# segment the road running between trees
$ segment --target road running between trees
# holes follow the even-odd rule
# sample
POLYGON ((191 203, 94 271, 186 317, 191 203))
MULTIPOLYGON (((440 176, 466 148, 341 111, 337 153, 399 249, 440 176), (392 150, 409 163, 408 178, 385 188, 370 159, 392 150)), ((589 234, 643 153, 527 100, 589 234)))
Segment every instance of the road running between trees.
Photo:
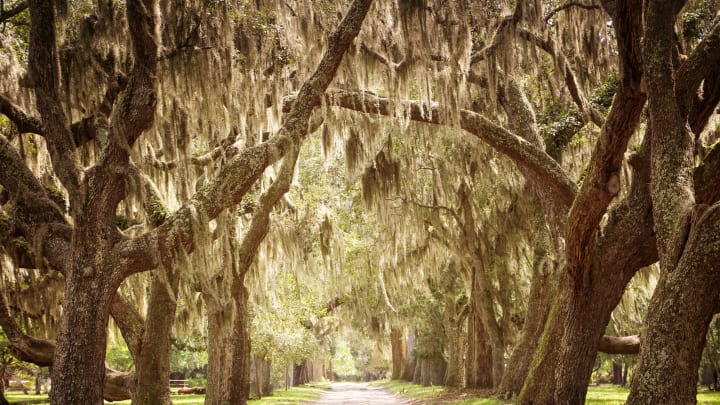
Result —
POLYGON ((380 387, 375 387, 371 386, 366 383, 333 383, 327 391, 317 401, 309 403, 312 405, 348 404, 355 405, 378 405, 411 404, 413 403, 380 387))

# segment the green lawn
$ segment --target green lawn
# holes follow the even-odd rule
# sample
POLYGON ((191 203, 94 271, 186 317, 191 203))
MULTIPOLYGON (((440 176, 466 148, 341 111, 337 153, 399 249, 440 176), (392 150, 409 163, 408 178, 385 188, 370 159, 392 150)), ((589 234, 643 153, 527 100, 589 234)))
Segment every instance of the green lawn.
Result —
MULTIPOLYGON (((252 400, 247 403, 250 405, 286 405, 299 404, 317 399, 329 387, 329 383, 313 383, 306 385, 292 388, 286 391, 284 389, 276 390, 272 396, 265 397, 259 400, 252 400)), ((10 403, 17 404, 48 404, 48 395, 26 395, 14 392, 6 394, 6 397, 10 403)), ((172 399, 173 405, 200 405, 204 404, 204 395, 173 395, 172 399)), ((128 405, 132 402, 129 400, 126 401, 112 402, 106 402, 107 405, 128 405)))
MULTIPOLYGON (((498 405, 511 404, 512 402, 503 401, 493 398, 471 397, 461 398, 468 395, 458 390, 453 391, 440 386, 435 386, 425 387, 403 381, 389 381, 385 380, 372 383, 372 385, 383 387, 409 398, 423 400, 427 400, 438 397, 442 397, 446 400, 452 398, 459 397, 455 402, 448 402, 453 405, 498 405)), ((612 385, 602 385, 600 386, 589 386, 586 401, 586 405, 622 405, 627 397, 629 390, 625 388, 612 385)), ((698 404, 705 405, 720 405, 720 392, 710 392, 702 390, 697 395, 698 404)))
POLYGON ((382 380, 371 382, 369 385, 382 387, 406 397, 414 399, 428 399, 437 396, 446 392, 445 388, 441 386, 430 386, 426 387, 399 380, 382 380))
MULTIPOLYGON (((589 386, 586 401, 586 405, 619 405, 624 404, 629 392, 627 388, 611 385, 602 385, 600 386, 589 386)), ((720 404, 720 392, 711 392, 702 390, 698 393, 697 398, 698 404, 712 405, 711 404, 717 405, 720 404)))
POLYGON ((48 395, 26 395, 19 391, 13 391, 11 392, 6 392, 5 396, 9 403, 16 404, 48 404, 48 395))

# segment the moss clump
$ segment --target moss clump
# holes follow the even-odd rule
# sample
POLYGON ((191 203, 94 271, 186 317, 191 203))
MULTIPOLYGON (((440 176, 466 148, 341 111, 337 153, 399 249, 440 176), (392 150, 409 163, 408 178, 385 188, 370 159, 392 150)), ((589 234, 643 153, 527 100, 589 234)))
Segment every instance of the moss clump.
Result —
POLYGON ((165 207, 159 199, 155 197, 148 197, 144 203, 145 207, 144 207, 151 224, 151 225, 156 227, 164 223, 168 215, 167 209, 165 207))
POLYGON ((140 224, 140 221, 137 220, 132 218, 128 218, 128 217, 122 214, 118 214, 120 215, 116 215, 116 219, 115 222, 117 227, 122 230, 125 230, 132 226, 140 224))
POLYGON ((65 196, 61 190, 56 187, 52 185, 47 184, 43 184, 43 188, 44 188, 46 192, 48 197, 60 207, 64 213, 67 209, 67 202, 65 196))

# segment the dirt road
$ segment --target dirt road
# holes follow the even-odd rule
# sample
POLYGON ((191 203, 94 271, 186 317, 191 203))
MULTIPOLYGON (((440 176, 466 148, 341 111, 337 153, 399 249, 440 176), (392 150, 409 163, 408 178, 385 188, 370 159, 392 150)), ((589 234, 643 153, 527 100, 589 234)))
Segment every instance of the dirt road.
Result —
POLYGON ((320 399, 309 404, 310 405, 350 404, 351 405, 383 405, 406 404, 411 404, 413 403, 382 388, 370 386, 366 383, 333 383, 328 391, 323 394, 320 399))

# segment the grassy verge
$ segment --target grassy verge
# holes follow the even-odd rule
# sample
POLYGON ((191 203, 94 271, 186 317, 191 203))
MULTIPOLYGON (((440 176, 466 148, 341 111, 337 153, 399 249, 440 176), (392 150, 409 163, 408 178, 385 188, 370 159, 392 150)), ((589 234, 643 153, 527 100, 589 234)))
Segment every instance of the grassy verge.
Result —
POLYGON ((470 391, 439 386, 429 386, 427 387, 403 381, 395 380, 390 381, 386 380, 371 383, 371 385, 385 388, 391 391, 411 399, 431 403, 437 403, 463 405, 495 405, 508 404, 508 402, 501 401, 494 398, 487 398, 479 397, 477 392, 470 391))
MULTIPOLYGON (((626 388, 612 385, 601 385, 599 386, 589 386, 586 401, 586 405, 623 405, 630 391, 626 388)), ((697 397, 697 403, 703 405, 720 404, 720 392, 712 392, 704 390, 699 390, 697 397)))
POLYGON ((381 380, 372 382, 371 381, 370 385, 384 388, 408 398, 422 400, 436 397, 447 392, 445 387, 439 386, 429 386, 427 387, 410 383, 405 381, 397 380, 381 380))
MULTIPOLYGON (((300 404, 318 399, 322 394, 329 387, 329 383, 312 383, 304 386, 293 387, 286 391, 282 389, 276 391, 270 396, 265 397, 259 400, 254 400, 248 401, 248 405, 287 405, 300 404)), ((25 395, 21 393, 7 393, 6 397, 11 404, 48 404, 48 395, 25 395)), ((204 405, 204 395, 172 395, 172 401, 174 405, 204 405)), ((112 402, 106 402, 107 405, 127 405, 132 402, 129 400, 126 401, 112 402)))
MULTIPOLYGON (((259 400, 252 400, 248 401, 248 405, 286 405, 299 404, 319 398, 322 393, 329 387, 329 383, 311 383, 306 385, 290 388, 287 392, 283 389, 276 390, 272 395, 263 398, 259 400)), ((204 405, 204 395, 172 395, 172 401, 173 405, 204 405)), ((131 401, 123 401, 110 403, 106 402, 106 405, 129 405, 131 401)))
MULTIPOLYGON (((385 380, 371 383, 371 385, 382 387, 411 399, 418 400, 429 403, 440 403, 452 405, 497 405, 512 404, 512 402, 503 401, 490 397, 481 395, 481 393, 464 390, 454 390, 439 386, 425 387, 403 381, 389 381, 385 380)), ((624 404, 629 392, 627 388, 611 385, 603 385, 599 386, 589 386, 585 405, 620 405, 624 404)), ((701 390, 696 397, 699 405, 720 405, 720 392, 712 392, 701 390)))
POLYGON ((30 395, 26 395, 21 392, 16 391, 14 392, 6 392, 5 396, 9 403, 14 404, 48 404, 48 395, 36 395, 32 394, 30 395))

